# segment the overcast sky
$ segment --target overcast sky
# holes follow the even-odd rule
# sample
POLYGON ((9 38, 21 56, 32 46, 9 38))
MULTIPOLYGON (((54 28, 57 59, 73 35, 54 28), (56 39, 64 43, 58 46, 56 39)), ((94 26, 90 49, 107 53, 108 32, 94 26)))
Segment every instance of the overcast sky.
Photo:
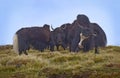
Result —
POLYGON ((120 20, 120 0, 0 0, 0 45, 12 44, 13 40, 13 37, 16 31, 23 27, 39 26, 43 26, 45 24, 52 24, 54 28, 55 28, 65 23, 71 23, 75 20, 77 15, 80 14, 84 14, 88 16, 91 22, 94 22, 99 24, 105 32, 107 36, 108 44, 109 45, 120 45, 120 24, 119 26, 120 20))

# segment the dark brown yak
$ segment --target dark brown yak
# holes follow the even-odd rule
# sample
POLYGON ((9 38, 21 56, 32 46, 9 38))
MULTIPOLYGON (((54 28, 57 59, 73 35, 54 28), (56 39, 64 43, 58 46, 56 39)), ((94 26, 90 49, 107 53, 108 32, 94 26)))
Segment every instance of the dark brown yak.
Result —
POLYGON ((98 49, 96 48, 101 47, 105 47, 107 43, 107 40, 106 35, 102 29, 98 24, 94 23, 90 23, 89 18, 85 15, 81 14, 83 15, 78 15, 76 20, 72 23, 71 28, 72 29, 69 29, 67 37, 67 41, 69 42, 69 50, 75 52, 75 51, 79 51, 79 49, 81 49, 86 52, 87 51, 88 51, 95 48, 95 53, 98 53, 98 49), (81 39, 84 38, 86 39, 81 39), (82 32, 82 36, 81 34, 82 32), (81 47, 82 45, 82 49, 81 47))
POLYGON ((31 45, 34 49, 36 49, 41 51, 45 51, 43 50, 49 45, 51 44, 49 44, 50 40, 50 29, 49 28, 50 26, 46 24, 42 27, 34 27, 22 28, 16 32, 15 37, 14 35, 13 47, 16 53, 17 52, 20 54, 18 55, 22 54, 22 52, 27 55, 26 49, 27 50, 31 49, 30 48, 31 45))

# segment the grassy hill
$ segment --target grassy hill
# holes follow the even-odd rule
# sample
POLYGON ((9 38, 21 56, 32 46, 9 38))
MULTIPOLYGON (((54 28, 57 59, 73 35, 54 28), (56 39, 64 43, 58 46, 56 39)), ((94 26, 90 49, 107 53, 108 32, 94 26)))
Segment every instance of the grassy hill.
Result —
POLYGON ((36 50, 32 50, 32 49, 28 52, 29 54, 28 56, 24 55, 24 54, 20 56, 16 53, 13 51, 12 46, 6 45, 8 46, 1 46, 0 49, 0 78, 120 78, 120 47, 116 46, 109 46, 105 48, 99 48, 100 54, 94 54, 94 51, 92 50, 86 53, 81 52, 83 51, 76 53, 71 53, 67 51, 69 50, 64 50, 52 52, 49 52, 49 50, 47 50, 44 52, 40 52, 36 50))

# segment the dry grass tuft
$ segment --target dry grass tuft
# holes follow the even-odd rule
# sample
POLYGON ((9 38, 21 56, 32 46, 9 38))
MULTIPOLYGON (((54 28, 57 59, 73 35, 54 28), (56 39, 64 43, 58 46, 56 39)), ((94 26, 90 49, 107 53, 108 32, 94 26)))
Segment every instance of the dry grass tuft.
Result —
POLYGON ((100 54, 94 54, 94 50, 92 50, 86 53, 82 52, 83 51, 76 53, 71 53, 67 50, 63 50, 61 47, 60 51, 50 52, 49 50, 45 50, 45 52, 40 52, 36 50, 32 50, 32 49, 28 51, 29 55, 28 56, 24 55, 19 56, 19 55, 13 52, 12 47, 13 46, 0 46, 0 78, 97 78, 119 78, 120 76, 120 47, 118 46, 108 46, 104 48, 99 48, 100 54))

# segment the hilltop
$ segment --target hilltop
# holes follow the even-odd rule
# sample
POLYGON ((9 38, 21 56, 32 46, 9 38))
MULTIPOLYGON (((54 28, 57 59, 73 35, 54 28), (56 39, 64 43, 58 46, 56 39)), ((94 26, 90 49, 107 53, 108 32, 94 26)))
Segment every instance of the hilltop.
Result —
POLYGON ((50 52, 49 50, 45 50, 45 52, 40 52, 36 50, 30 49, 30 51, 28 51, 29 56, 24 55, 24 54, 20 56, 12 50, 12 45, 8 45, 6 46, 0 46, 0 78, 119 78, 120 76, 120 47, 118 46, 108 46, 104 48, 99 48, 100 54, 94 54, 94 50, 88 51, 90 52, 85 53, 81 51, 77 53, 71 53, 67 51, 69 50, 63 50, 61 49, 60 51, 50 52))

